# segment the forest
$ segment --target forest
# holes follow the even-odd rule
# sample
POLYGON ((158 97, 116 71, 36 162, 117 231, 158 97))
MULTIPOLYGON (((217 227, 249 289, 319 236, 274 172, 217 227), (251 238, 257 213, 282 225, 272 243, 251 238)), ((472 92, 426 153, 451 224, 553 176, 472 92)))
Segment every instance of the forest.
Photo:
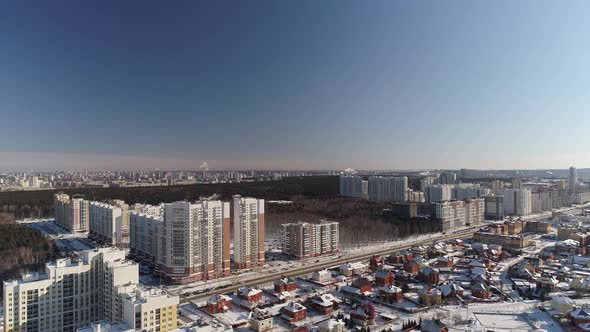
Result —
POLYGON ((290 200, 301 196, 310 197, 330 197, 337 196, 339 192, 339 180, 337 176, 310 176, 306 177, 290 177, 277 181, 269 181, 215 184, 204 184, 152 187, 92 188, 69 188, 49 190, 0 192, 0 213, 8 213, 14 215, 17 219, 51 217, 53 216, 53 195, 58 192, 63 192, 72 195, 80 195, 89 200, 101 201, 111 199, 121 199, 130 204, 140 203, 157 204, 163 202, 171 202, 181 200, 197 200, 201 197, 219 194, 223 200, 230 200, 232 195, 237 194, 271 200, 290 200))
MULTIPOLYGON (((19 277, 24 272, 43 271, 45 263, 56 258, 58 253, 56 248, 51 240, 42 235, 40 232, 16 223, 12 214, 0 213, 0 280, 7 280, 19 277)), ((0 292, 2 285, 0 282, 0 292)))
MULTIPOLYGON (((382 210, 388 207, 388 203, 380 202, 373 202, 351 198, 337 197, 319 199, 306 197, 294 199, 293 204, 268 204, 265 208, 266 231, 269 237, 279 238, 281 224, 300 221, 317 222, 321 219, 339 222, 341 246, 346 247, 371 244, 376 243, 390 241, 416 234, 432 233, 438 231, 438 224, 429 218, 410 218, 387 217, 382 214, 382 210)), ((423 213, 428 209, 424 208, 423 213)))

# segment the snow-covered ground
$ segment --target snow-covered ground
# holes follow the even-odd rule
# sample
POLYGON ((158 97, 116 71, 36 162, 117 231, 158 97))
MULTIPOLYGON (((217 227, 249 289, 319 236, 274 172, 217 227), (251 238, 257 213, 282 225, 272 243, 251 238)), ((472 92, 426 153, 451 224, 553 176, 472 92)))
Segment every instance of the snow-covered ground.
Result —
POLYGON ((50 237, 59 248, 64 251, 79 251, 88 250, 93 248, 86 233, 72 233, 55 224, 52 219, 24 219, 16 222, 39 231, 43 234, 50 237))

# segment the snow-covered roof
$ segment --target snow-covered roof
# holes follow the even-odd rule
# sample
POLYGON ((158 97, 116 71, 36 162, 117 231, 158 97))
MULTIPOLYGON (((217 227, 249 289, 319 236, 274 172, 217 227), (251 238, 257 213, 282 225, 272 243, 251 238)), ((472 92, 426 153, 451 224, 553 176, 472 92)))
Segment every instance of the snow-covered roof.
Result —
POLYGON ((338 325, 344 326, 344 322, 343 322, 339 320, 332 319, 328 319, 317 324, 317 326, 321 328, 322 329, 331 331, 335 329, 338 325))
POLYGON ((460 286, 458 285, 453 282, 450 282, 440 286, 439 288, 442 294, 442 295, 447 296, 452 292, 454 291, 456 292, 465 290, 460 286))
POLYGON ((305 310, 307 309, 301 304, 296 302, 290 302, 286 305, 288 306, 283 307, 284 310, 291 312, 295 312, 305 310))
POLYGON ((209 304, 215 304, 221 301, 221 300, 230 301, 231 301, 231 298, 229 296, 222 294, 221 294, 218 293, 211 296, 208 301, 209 304))
POLYGON ((487 291, 488 290, 487 285, 486 287, 483 283, 479 283, 477 284, 473 286, 472 286, 471 290, 487 291))
POLYGON ((331 294, 327 293, 328 294, 323 294, 319 296, 314 299, 313 303, 322 306, 331 306, 335 303, 337 303, 341 301, 335 297, 331 294))
POLYGON ((238 289, 238 293, 242 296, 248 296, 246 297, 253 296, 254 296, 260 293, 262 293, 263 292, 259 289, 251 287, 241 287, 238 289))
POLYGON ((573 302, 569 297, 563 296, 552 297, 552 302, 556 303, 557 304, 573 304, 573 302))
POLYGON ((401 292, 401 288, 397 287, 393 285, 385 285, 387 286, 379 287, 380 291, 382 291, 386 293, 392 294, 399 293, 401 292))
POLYGON ((569 315, 574 318, 590 318, 590 309, 588 308, 579 308, 570 312, 569 315))
POLYGON ((375 278, 385 278, 391 271, 383 269, 379 269, 375 274, 375 278))

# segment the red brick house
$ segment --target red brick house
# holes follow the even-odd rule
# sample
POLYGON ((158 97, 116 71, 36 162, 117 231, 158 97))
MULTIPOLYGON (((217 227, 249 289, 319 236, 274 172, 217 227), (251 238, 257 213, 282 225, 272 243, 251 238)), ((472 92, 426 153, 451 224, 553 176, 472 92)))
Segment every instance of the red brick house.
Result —
POLYGON ((482 299, 487 299, 491 296, 491 292, 488 287, 484 284, 483 283, 479 283, 471 287, 471 292, 473 296, 482 299))
POLYGON ((394 275, 390 270, 380 269, 375 273, 375 282, 377 286, 382 286, 389 285, 393 284, 394 280, 394 275))
POLYGON ((254 303, 259 302, 262 298, 262 290, 258 289, 259 288, 247 287, 242 287, 238 289, 238 297, 247 301, 250 302, 254 303))
POLYGON ((361 293, 370 292, 372 291, 372 288, 371 283, 367 278, 363 277, 354 280, 351 285, 353 287, 359 289, 361 293))
POLYGON ((407 271, 403 270, 399 270, 395 272, 395 277, 394 277, 396 281, 401 283, 408 282, 409 282, 411 278, 411 273, 410 275, 407 271))
POLYGON ((440 256, 442 257, 438 257, 436 261, 436 266, 439 267, 452 267, 454 263, 453 262, 452 258, 445 256, 440 256))
POLYGON ((327 293, 329 294, 324 294, 317 297, 313 300, 312 304, 314 309, 324 315, 328 315, 332 314, 334 310, 338 309, 340 300, 335 297, 331 294, 327 293))
POLYGON ((380 267, 384 265, 384 261, 381 256, 373 255, 369 263, 369 267, 372 272, 377 271, 380 267))
POLYGON ((445 298, 452 298, 459 297, 463 298, 464 294, 464 289, 460 286, 454 283, 454 282, 450 282, 440 286, 439 289, 441 291, 441 295, 445 298))
POLYGON ((358 306, 355 310, 350 313, 350 317, 355 323, 363 326, 370 325, 374 324, 374 321, 376 317, 376 310, 372 304, 363 304, 358 306))
POLYGON ((438 284, 439 280, 439 272, 436 270, 430 267, 426 267, 422 269, 421 269, 418 275, 418 278, 423 281, 430 284, 438 284))
POLYGON ((393 253, 388 256, 387 261, 390 263, 396 264, 400 264, 404 262, 405 257, 403 254, 399 253, 393 253))
POLYGON ((231 298, 225 295, 221 294, 216 294, 211 296, 207 302, 206 309, 208 313, 213 314, 222 313, 232 308, 233 303, 231 298))
POLYGON ((295 302, 290 302, 289 304, 281 309, 281 314, 282 312, 281 318, 282 318, 290 322, 294 322, 302 320, 306 318, 307 314, 307 308, 300 304, 295 302))
POLYGON ((401 288, 391 285, 387 285, 379 288, 379 295, 381 299, 387 302, 397 302, 401 301, 402 297, 402 293, 401 288))
POLYGON ((412 260, 411 260, 404 262, 404 270, 409 273, 413 275, 415 275, 418 273, 419 269, 419 265, 416 261, 412 260))
POLYGON ((297 285, 296 283, 293 279, 289 278, 280 278, 282 279, 278 279, 273 282, 274 286, 274 290, 276 293, 280 293, 286 291, 293 291, 297 289, 297 285))

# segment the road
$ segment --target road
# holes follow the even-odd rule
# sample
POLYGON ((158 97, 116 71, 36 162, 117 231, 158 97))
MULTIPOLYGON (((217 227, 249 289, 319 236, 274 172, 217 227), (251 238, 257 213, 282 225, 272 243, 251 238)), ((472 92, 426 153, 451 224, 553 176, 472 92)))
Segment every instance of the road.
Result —
MULTIPOLYGON (((267 274, 261 277, 245 280, 241 283, 215 289, 211 290, 195 295, 185 296, 181 296, 181 304, 210 296, 216 293, 224 293, 234 291, 243 286, 253 286, 271 282, 282 277, 294 277, 307 274, 324 269, 338 266, 344 263, 354 261, 358 261, 370 259, 374 255, 386 255, 394 251, 406 249, 416 245, 433 242, 433 239, 420 239, 415 242, 393 245, 385 249, 379 249, 371 252, 338 258, 327 262, 323 262, 312 264, 299 268, 295 268, 290 270, 267 274)), ((483 225, 479 225, 459 230, 459 231, 447 234, 436 239, 437 242, 451 240, 461 238, 468 238, 472 237, 474 231, 480 229, 483 225)))

